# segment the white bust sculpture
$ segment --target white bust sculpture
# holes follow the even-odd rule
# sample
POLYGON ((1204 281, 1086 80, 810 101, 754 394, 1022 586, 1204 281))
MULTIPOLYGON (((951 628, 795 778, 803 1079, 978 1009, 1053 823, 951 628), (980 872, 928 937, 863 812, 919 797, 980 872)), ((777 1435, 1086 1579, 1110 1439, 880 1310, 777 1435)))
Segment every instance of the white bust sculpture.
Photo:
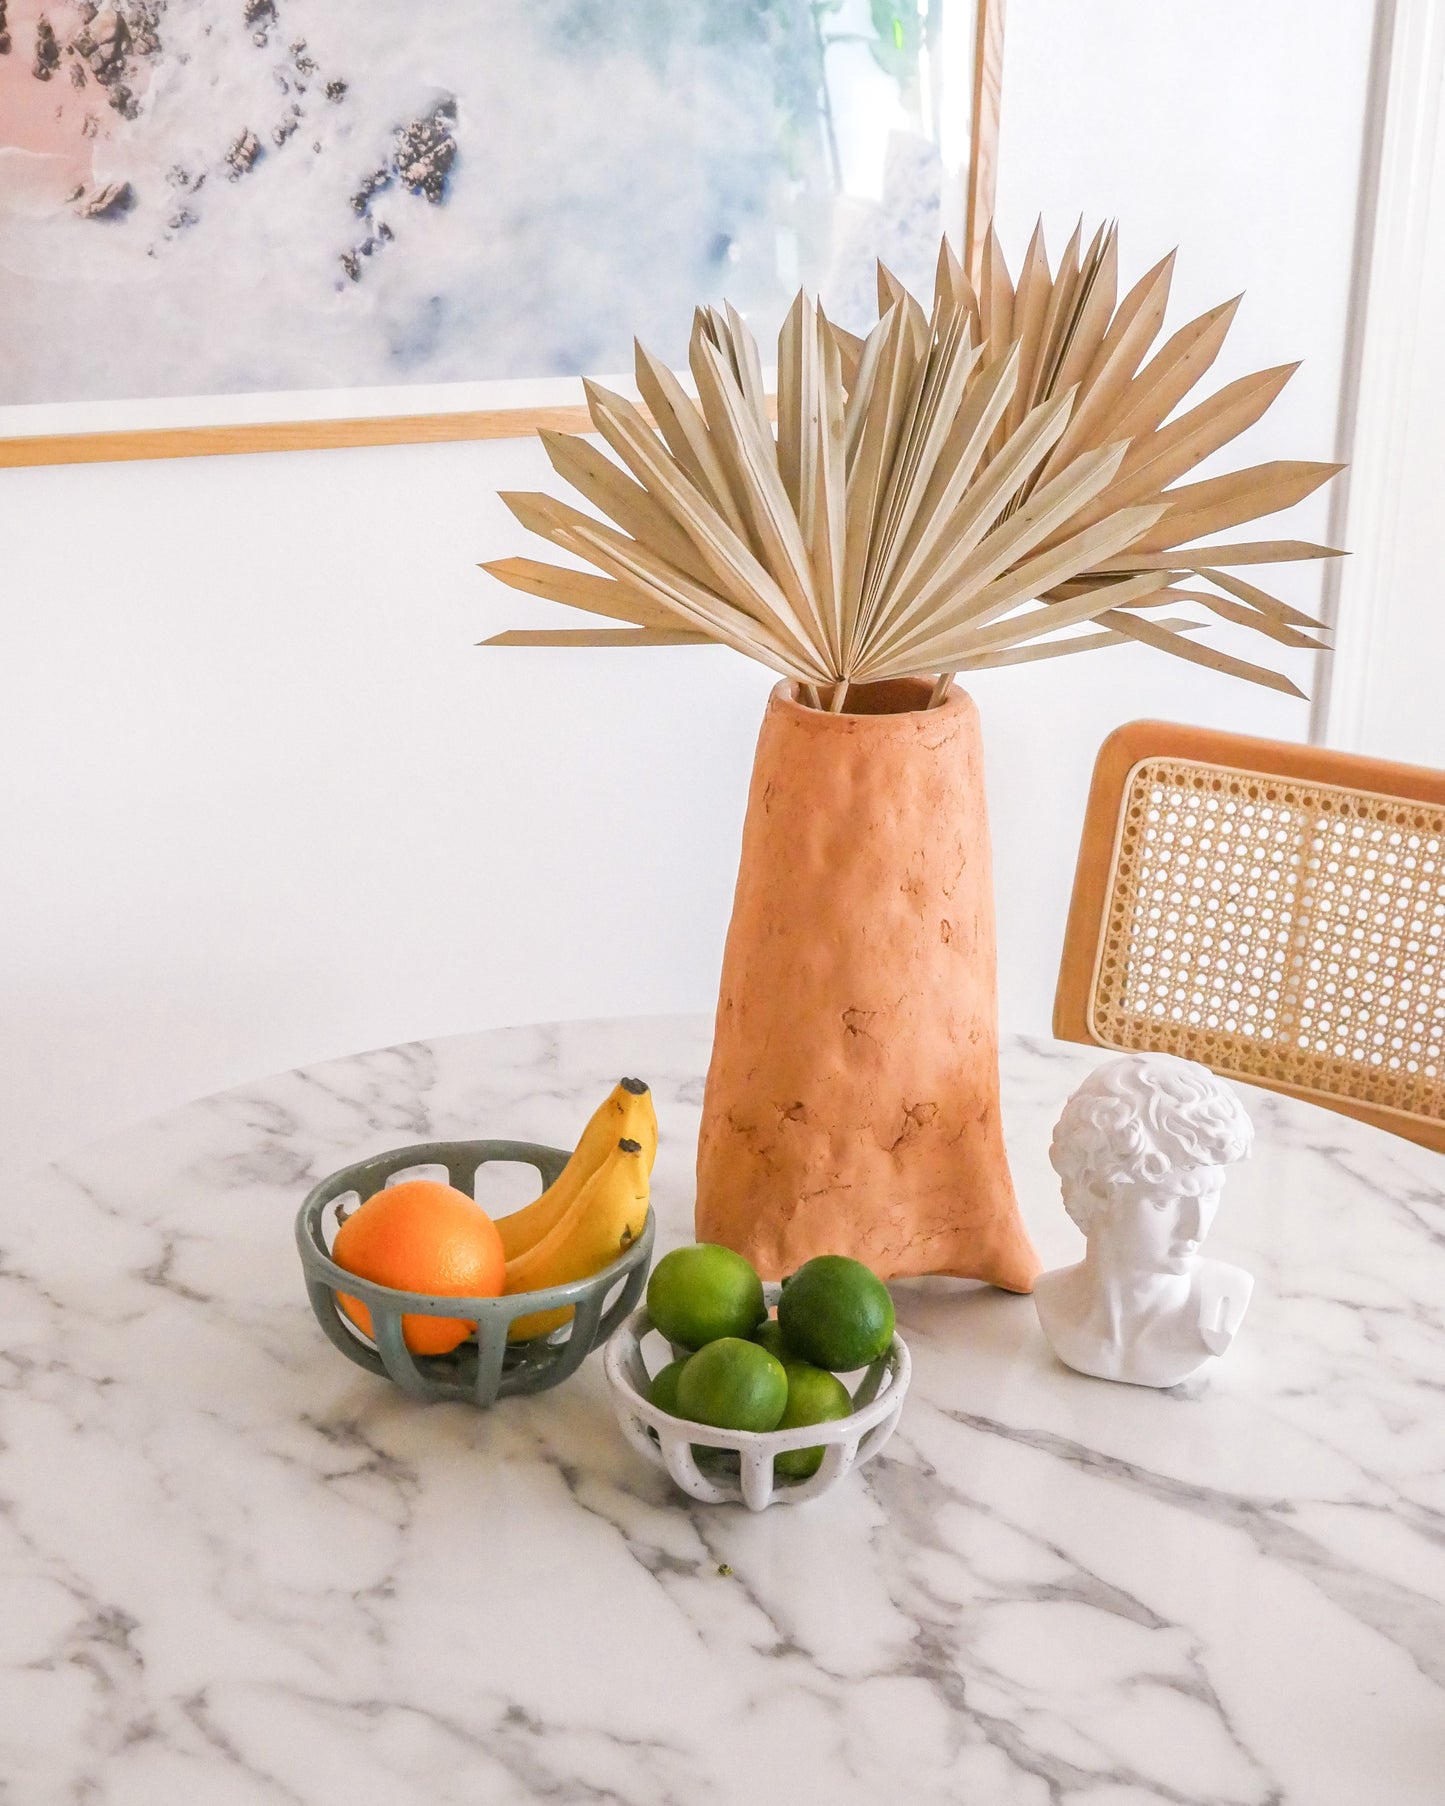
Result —
POLYGON ((1227 1165, 1248 1156, 1253 1127, 1235 1093, 1202 1065, 1159 1053, 1120 1057, 1097 1069, 1071 1097, 1055 1129, 1049 1157, 1061 1180, 1065 1208, 1088 1240, 1082 1262, 1044 1273, 1035 1284, 1034 1299, 1042 1329, 1058 1357, 1073 1369, 1097 1377, 1156 1387, 1174 1386, 1231 1345, 1254 1287, 1248 1271, 1198 1256, 1218 1205, 1227 1165))

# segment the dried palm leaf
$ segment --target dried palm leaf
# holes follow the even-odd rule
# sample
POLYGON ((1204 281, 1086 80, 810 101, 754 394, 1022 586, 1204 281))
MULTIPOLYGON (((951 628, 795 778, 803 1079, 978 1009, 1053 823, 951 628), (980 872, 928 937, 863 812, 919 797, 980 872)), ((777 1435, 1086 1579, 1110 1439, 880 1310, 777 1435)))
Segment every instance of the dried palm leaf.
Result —
POLYGON ((1261 417, 1293 372, 1288 365, 1239 379, 1175 418, 1170 416, 1217 356, 1238 302, 1228 302, 1187 324, 1150 355, 1163 326, 1174 257, 1165 258, 1118 301, 1117 230, 1102 226, 1085 248, 1080 226, 1055 272, 1037 229, 1015 285, 991 234, 976 293, 945 242, 929 312, 880 266, 878 324, 863 341, 831 325, 815 300, 799 294, 779 334, 776 430, 756 341, 734 308, 698 310, 688 356, 696 395, 639 345, 636 383, 652 420, 623 398, 587 383, 588 411, 612 458, 580 438, 543 434, 552 466, 604 519, 541 495, 504 496, 521 522, 595 572, 511 558, 484 566, 508 586, 627 626, 501 633, 486 645, 730 645, 798 681, 805 699, 842 707, 850 684, 931 675, 941 696, 951 674, 1138 642, 1242 679, 1299 694, 1286 677, 1194 639, 1213 619, 1288 648, 1320 648, 1322 624, 1231 572, 1232 566, 1334 556, 1332 549, 1287 539, 1220 543, 1207 537, 1295 504, 1336 472, 1336 464, 1277 461, 1190 483, 1180 480, 1261 417), (1181 604, 1204 609, 1206 621, 1154 612, 1181 604))
POLYGON ((713 636, 705 633, 656 629, 599 629, 540 630, 512 630, 478 643, 483 645, 521 647, 627 647, 719 644, 713 636))

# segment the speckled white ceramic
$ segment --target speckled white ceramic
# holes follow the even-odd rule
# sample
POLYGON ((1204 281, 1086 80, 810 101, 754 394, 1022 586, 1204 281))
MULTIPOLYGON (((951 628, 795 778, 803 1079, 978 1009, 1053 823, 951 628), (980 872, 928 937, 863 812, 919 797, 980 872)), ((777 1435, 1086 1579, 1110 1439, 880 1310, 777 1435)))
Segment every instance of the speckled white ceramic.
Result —
MULTIPOLYGON (((855 1406, 847 1418, 795 1428, 752 1432, 700 1427, 649 1404, 647 1397, 648 1369, 643 1348, 653 1325, 645 1306, 628 1317, 605 1348, 604 1365, 618 1422, 630 1442, 649 1462, 662 1467, 688 1496, 705 1504, 743 1503, 756 1512, 776 1503, 802 1504, 818 1497, 880 1452, 897 1426, 911 1378, 911 1362, 905 1343, 895 1334, 886 1354, 848 1382, 855 1406), (825 1449, 818 1472, 804 1480, 790 1480, 776 1473, 775 1456, 808 1447, 825 1449), (696 1458, 698 1446, 735 1453, 734 1472, 696 1458)), ((764 1286, 769 1305, 776 1304, 781 1286, 764 1286)), ((687 1350, 674 1346, 671 1355, 685 1354, 687 1350)))

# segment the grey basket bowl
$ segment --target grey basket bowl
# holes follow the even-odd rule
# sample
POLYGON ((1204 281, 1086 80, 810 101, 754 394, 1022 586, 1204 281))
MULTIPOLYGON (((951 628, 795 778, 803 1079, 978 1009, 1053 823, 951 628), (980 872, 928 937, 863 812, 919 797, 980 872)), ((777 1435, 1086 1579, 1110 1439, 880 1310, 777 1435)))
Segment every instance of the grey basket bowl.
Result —
POLYGON ((360 1367, 393 1381, 417 1400, 462 1400, 486 1409, 500 1397, 545 1391, 570 1376, 592 1350, 604 1343, 635 1307, 646 1283, 655 1233, 655 1216, 650 1209, 641 1235, 614 1263, 588 1278, 532 1292, 495 1297, 457 1298, 395 1290, 352 1275, 331 1260, 324 1234, 326 1209, 350 1192, 364 1202, 394 1177, 420 1167, 444 1167, 451 1186, 473 1197, 477 1170, 488 1161, 522 1162, 537 1168, 543 1189, 556 1179, 570 1156, 564 1150, 506 1139, 417 1143, 378 1154, 332 1173, 309 1192, 296 1217, 296 1238, 313 1312, 333 1346, 360 1367), (405 1348, 401 1317, 410 1314, 458 1317, 478 1322, 475 1336, 447 1355, 417 1355, 405 1348), (549 1336, 525 1343, 508 1344, 507 1332, 514 1319, 566 1305, 574 1307, 573 1320, 549 1336), (337 1304, 338 1291, 361 1301, 371 1315, 376 1345, 365 1339, 337 1304))

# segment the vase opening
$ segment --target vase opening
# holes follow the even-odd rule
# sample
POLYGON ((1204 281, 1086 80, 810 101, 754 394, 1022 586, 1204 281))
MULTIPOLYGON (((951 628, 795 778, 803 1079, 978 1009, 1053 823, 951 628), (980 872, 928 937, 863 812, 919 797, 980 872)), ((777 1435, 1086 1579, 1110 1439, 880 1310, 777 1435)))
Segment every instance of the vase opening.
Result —
MULTIPOLYGON (((922 711, 928 708, 933 689, 933 680, 920 678, 897 678, 868 683, 855 683, 848 686, 842 709, 835 712, 849 715, 878 716, 922 711)), ((794 702, 801 702, 799 686, 794 685, 791 694, 794 702)))

